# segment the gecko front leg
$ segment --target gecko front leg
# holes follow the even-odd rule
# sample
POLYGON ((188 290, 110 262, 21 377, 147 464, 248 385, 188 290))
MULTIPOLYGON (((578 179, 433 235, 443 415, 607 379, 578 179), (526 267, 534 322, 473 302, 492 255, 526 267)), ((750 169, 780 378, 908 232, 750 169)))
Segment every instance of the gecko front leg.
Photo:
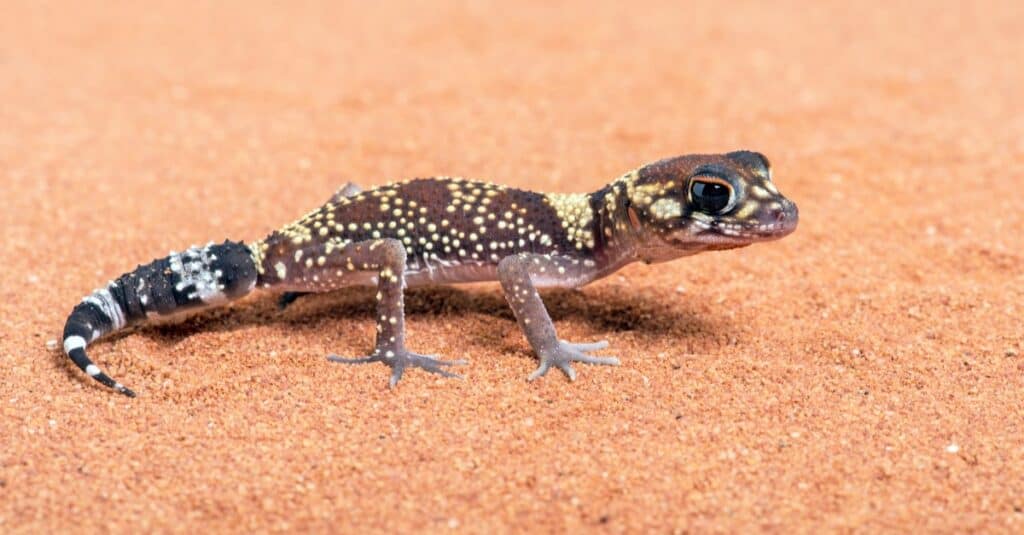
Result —
POLYGON ((417 367, 447 377, 462 377, 443 369, 450 366, 467 364, 464 360, 450 361, 439 360, 436 356, 415 354, 405 348, 404 297, 406 262, 406 252, 401 242, 393 239, 380 239, 349 244, 331 259, 332 268, 343 266, 349 271, 377 271, 378 284, 376 317, 377 331, 375 349, 371 354, 360 358, 345 358, 334 355, 327 357, 330 361, 348 364, 357 364, 373 362, 381 362, 393 369, 389 383, 392 388, 396 386, 407 367, 417 367))
POLYGON ((540 360, 539 367, 527 377, 532 381, 544 375, 553 366, 563 371, 571 381, 575 380, 576 372, 571 366, 571 361, 602 365, 620 365, 619 359, 613 357, 590 356, 588 352, 601 350, 609 346, 606 341, 578 344, 560 340, 550 317, 536 289, 535 278, 557 283, 561 278, 565 286, 574 286, 571 282, 578 267, 567 260, 546 255, 523 253, 504 258, 498 265, 498 275, 506 297, 525 336, 540 360))

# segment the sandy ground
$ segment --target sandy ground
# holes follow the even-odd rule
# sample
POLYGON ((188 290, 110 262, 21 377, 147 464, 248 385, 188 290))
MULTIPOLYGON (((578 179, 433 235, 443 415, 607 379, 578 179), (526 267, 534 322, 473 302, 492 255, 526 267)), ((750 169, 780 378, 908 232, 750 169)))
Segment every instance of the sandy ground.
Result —
POLYGON ((851 11, 846 2, 777 4, 579 3, 323 6, 218 2, 214 5, 4 3, 0 8, 0 176, 3 189, 0 316, 0 532, 160 530, 459 531, 788 531, 1024 531, 1024 196, 1024 37, 1024 14, 1018 1, 980 5, 885 2, 851 11), (419 290, 408 297, 410 344, 416 350, 472 360, 462 383, 410 372, 396 391, 386 389, 386 368, 330 365, 324 354, 361 354, 372 343, 371 292, 353 291, 309 298, 281 313, 266 294, 172 327, 150 328, 94 346, 93 358, 140 394, 135 401, 103 391, 47 346, 80 296, 141 262, 207 239, 255 239, 317 205, 347 179, 370 185, 412 176, 455 174, 552 191, 590 190, 644 162, 677 153, 757 149, 772 157, 777 183, 801 208, 801 228, 781 242, 650 266, 636 265, 578 292, 549 292, 547 301, 563 338, 611 341, 621 369, 581 367, 575 385, 556 373, 530 385, 523 379, 536 366, 495 285, 419 290))

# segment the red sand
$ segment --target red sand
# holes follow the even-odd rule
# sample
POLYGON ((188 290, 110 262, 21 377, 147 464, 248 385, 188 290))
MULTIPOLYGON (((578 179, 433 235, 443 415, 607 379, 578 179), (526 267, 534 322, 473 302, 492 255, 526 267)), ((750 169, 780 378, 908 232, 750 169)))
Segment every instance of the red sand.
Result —
POLYGON ((0 9, 0 174, 4 191, 0 349, 0 532, 301 530, 564 531, 596 526, 610 532, 725 531, 1024 530, 1024 338, 1021 321, 1024 292, 1024 68, 1024 14, 1019 3, 889 2, 854 9, 844 2, 679 7, 679 3, 434 5, 316 7, 229 1, 189 6, 6 5, 0 9), (409 298, 410 345, 416 350, 472 360, 463 383, 410 372, 396 391, 386 389, 386 368, 330 365, 324 355, 363 353, 372 342, 371 294, 360 290, 310 298, 281 314, 266 294, 173 328, 148 329, 93 347, 95 360, 141 395, 135 401, 103 391, 47 346, 80 296, 142 261, 209 239, 254 239, 316 206, 348 179, 367 186, 410 176, 456 174, 551 191, 591 190, 640 163, 678 153, 758 149, 772 158, 777 183, 801 208, 801 228, 782 242, 686 259, 658 267, 633 266, 580 292, 552 292, 546 297, 562 336, 572 340, 610 339, 622 368, 583 367, 575 385, 555 373, 531 385, 523 379, 536 366, 495 285, 416 291, 409 298))

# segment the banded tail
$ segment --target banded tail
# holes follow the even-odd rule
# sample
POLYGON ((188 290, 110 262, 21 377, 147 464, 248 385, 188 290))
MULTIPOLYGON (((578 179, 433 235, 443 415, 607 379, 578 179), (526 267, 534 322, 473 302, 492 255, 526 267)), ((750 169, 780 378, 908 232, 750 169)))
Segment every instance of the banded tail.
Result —
POLYGON ((257 271, 251 250, 243 242, 226 242, 217 245, 211 244, 201 248, 194 246, 181 253, 172 252, 169 256, 138 267, 84 298, 73 310, 67 319, 63 333, 63 346, 65 354, 84 372, 104 385, 133 398, 135 393, 106 374, 89 359, 85 351, 88 344, 105 335, 150 318, 166 316, 190 310, 227 303, 251 292, 257 282, 257 271))

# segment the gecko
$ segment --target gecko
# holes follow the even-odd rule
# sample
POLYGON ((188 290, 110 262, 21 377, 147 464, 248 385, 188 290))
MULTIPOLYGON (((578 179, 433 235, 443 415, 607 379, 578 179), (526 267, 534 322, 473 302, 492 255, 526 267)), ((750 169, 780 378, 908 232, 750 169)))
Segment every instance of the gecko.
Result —
POLYGON ((540 364, 528 377, 531 382, 557 367, 571 380, 577 379, 572 364, 619 365, 618 357, 595 355, 608 346, 608 342, 575 343, 560 339, 538 291, 543 288, 579 288, 635 262, 659 263, 703 252, 737 248, 784 237, 796 229, 799 209, 774 185, 769 159, 757 152, 743 150, 720 154, 697 154, 672 157, 641 166, 591 193, 542 193, 454 177, 418 178, 365 190, 351 183, 338 190, 324 205, 252 244, 231 241, 186 249, 142 265, 86 296, 68 315, 62 336, 64 354, 89 377, 131 398, 136 393, 102 371, 86 354, 88 344, 127 327, 233 302, 257 290, 279 292, 285 302, 308 293, 326 292, 349 286, 376 286, 376 339, 372 352, 360 357, 327 356, 332 363, 382 363, 390 368, 389 386, 395 388, 407 367, 448 377, 461 377, 451 369, 467 362, 411 352, 405 341, 404 291, 405 287, 498 281, 517 322, 540 364))

